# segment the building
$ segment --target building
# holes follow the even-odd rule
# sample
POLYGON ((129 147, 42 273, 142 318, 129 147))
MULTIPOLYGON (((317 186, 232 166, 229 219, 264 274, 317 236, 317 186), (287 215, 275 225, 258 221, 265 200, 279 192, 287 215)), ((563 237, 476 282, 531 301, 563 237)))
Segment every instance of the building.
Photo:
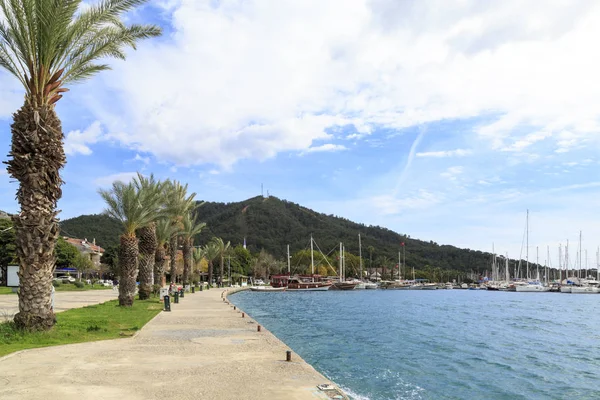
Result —
POLYGON ((96 244, 94 238, 91 243, 86 240, 88 239, 80 239, 64 237, 64 240, 70 244, 74 245, 82 254, 88 255, 95 266, 100 266, 100 260, 104 252, 104 249, 96 244))

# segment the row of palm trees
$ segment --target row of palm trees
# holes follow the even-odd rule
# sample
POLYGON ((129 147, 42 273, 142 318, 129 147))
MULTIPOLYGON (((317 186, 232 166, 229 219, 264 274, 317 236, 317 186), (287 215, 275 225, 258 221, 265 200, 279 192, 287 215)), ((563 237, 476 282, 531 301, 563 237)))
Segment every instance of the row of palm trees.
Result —
POLYGON ((119 304, 124 307, 133 305, 136 288, 136 280, 139 281, 139 298, 143 300, 150 297, 154 284, 160 284, 166 272, 167 253, 169 254, 171 283, 175 283, 177 250, 181 247, 183 256, 183 269, 182 282, 185 286, 190 283, 193 263, 205 258, 208 262, 208 280, 210 284, 213 279, 213 261, 218 260, 220 267, 220 281, 224 276, 224 260, 231 250, 231 245, 220 238, 214 238, 203 247, 194 248, 194 239, 206 227, 205 223, 198 221, 198 208, 203 204, 195 201, 196 193, 188 194, 188 187, 177 181, 157 181, 153 175, 146 177, 139 173, 130 183, 115 181, 110 189, 100 189, 99 193, 106 203, 105 213, 121 222, 125 232, 121 235, 118 258, 119 279, 119 304))

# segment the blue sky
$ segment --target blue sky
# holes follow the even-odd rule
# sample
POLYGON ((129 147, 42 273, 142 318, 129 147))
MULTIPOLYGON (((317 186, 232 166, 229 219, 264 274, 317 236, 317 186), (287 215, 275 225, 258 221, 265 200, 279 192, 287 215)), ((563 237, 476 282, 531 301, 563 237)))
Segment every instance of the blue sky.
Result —
MULTIPOLYGON (((484 250, 495 250, 515 257, 526 252, 521 246, 527 208, 530 212, 530 259, 539 246, 542 262, 549 245, 554 266, 559 243, 576 242, 581 229, 590 264, 595 264, 595 250, 600 241, 600 185, 599 84, 600 56, 594 39, 600 36, 600 6, 595 1, 548 1, 545 8, 519 1, 483 2, 473 0, 405 2, 392 0, 264 1, 156 0, 126 18, 130 21, 159 23, 166 31, 162 38, 142 43, 126 62, 112 61, 113 70, 75 87, 56 106, 65 131, 68 163, 64 171, 64 196, 60 203, 62 219, 103 210, 97 191, 117 179, 129 179, 136 171, 186 181, 202 200, 237 202, 260 194, 261 182, 271 194, 321 211, 369 224, 380 225, 421 239, 484 250)), ((22 90, 14 79, 0 71, 0 151, 6 156, 10 145, 10 116, 21 104, 22 90)), ((15 186, 3 170, 0 174, 0 209, 16 212, 15 186)))

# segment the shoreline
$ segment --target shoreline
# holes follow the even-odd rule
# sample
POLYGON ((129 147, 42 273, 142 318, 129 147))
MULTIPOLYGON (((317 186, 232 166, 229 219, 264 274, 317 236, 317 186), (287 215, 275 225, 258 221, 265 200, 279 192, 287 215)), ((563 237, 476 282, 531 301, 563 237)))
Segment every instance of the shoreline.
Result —
POLYGON ((291 362, 285 362, 287 346, 266 329, 257 332, 257 323, 248 316, 243 317, 228 304, 222 289, 215 288, 185 295, 178 304, 171 304, 171 312, 161 312, 141 329, 135 337, 121 339, 56 346, 18 352, 0 361, 0 374, 6 383, 0 387, 0 399, 32 399, 47 398, 76 399, 141 400, 170 398, 227 400, 232 398, 252 400, 273 399, 328 399, 327 391, 321 391, 316 386, 331 382, 294 353, 291 362))
MULTIPOLYGON (((315 392, 316 398, 330 399, 331 398, 348 400, 349 398, 347 394, 334 382, 324 376, 289 347, 284 341, 275 335, 265 327, 261 325, 261 333, 267 334, 280 343, 284 347, 291 351, 292 355, 292 362, 302 363, 311 369, 317 374, 321 376, 323 380, 322 384, 326 384, 333 389, 325 392, 321 391, 315 392)), ((250 315, 236 305, 228 298, 229 296, 240 292, 249 290, 251 288, 250 287, 230 288, 225 288, 222 292, 222 298, 226 301, 224 302, 232 307, 235 305, 237 313, 245 313, 245 316, 252 322, 257 325, 259 325, 250 315)))

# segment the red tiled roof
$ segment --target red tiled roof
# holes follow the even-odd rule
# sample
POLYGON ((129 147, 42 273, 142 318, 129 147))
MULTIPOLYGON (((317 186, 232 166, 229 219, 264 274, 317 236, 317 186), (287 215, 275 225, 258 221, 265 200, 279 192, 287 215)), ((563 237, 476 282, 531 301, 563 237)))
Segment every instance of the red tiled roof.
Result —
POLYGON ((99 253, 104 253, 105 250, 101 247, 92 243, 87 241, 86 239, 81 240, 83 239, 71 238, 66 237, 63 239, 69 243, 75 246, 79 249, 81 250, 99 253))

